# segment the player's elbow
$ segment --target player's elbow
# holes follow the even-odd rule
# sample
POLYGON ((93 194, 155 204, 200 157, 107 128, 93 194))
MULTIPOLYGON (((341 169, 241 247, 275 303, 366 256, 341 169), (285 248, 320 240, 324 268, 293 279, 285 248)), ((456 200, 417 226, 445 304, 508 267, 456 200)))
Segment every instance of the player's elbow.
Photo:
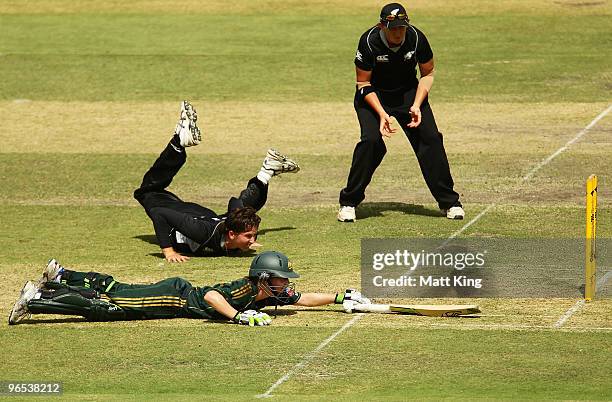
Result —
POLYGON ((209 304, 213 305, 219 302, 222 297, 217 291, 208 291, 204 296, 204 301, 208 303, 209 304))
POLYGON ((422 73, 421 78, 429 77, 429 78, 433 80, 435 73, 435 69, 432 68, 431 70, 423 72, 423 75, 422 73))

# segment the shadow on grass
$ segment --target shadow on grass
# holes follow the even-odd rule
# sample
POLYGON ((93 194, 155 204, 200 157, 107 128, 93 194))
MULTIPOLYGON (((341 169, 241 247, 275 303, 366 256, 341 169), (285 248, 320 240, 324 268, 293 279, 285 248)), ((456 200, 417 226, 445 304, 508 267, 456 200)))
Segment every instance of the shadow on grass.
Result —
POLYGON ((393 211, 411 215, 416 215, 436 217, 443 217, 442 213, 437 209, 429 209, 424 207, 423 205, 409 204, 398 202, 369 202, 360 204, 360 206, 356 208, 356 215, 357 219, 363 219, 373 217, 378 217, 383 216, 383 212, 393 211))
POLYGON ((33 319, 27 319, 23 321, 19 322, 19 326, 26 325, 47 324, 62 323, 74 323, 89 322, 85 318, 77 316, 72 316, 64 318, 56 318, 50 319, 52 318, 40 319, 39 318, 33 319))
POLYGON ((147 234, 149 235, 138 235, 133 237, 134 239, 138 239, 143 241, 144 242, 151 244, 157 245, 158 243, 156 235, 152 234, 147 234))
MULTIPOLYGON (((278 308, 276 315, 281 316, 285 316, 294 315, 298 313, 309 312, 321 312, 338 313, 347 314, 343 310, 337 309, 326 308, 323 306, 318 308, 316 307, 309 307, 301 309, 283 308, 278 308)), ((274 315, 274 310, 273 306, 268 306, 264 311, 270 315, 274 315)))
MULTIPOLYGON (((134 239, 138 239, 144 242, 151 244, 157 245, 158 243, 157 238, 155 234, 143 234, 141 235, 133 236, 134 239)), ((287 226, 283 227, 269 228, 263 229, 258 231, 258 236, 263 236, 268 233, 281 231, 292 230, 296 230, 296 227, 290 226, 292 227, 287 226)))
MULTIPOLYGON (((196 254, 180 251, 180 254, 187 256, 191 258, 206 257, 220 257, 243 258, 253 258, 257 253, 255 250, 231 252, 227 254, 218 254, 208 250, 201 253, 196 254)), ((165 260, 165 256, 161 253, 150 253, 147 255, 154 257, 165 260)))
POLYGON ((294 230, 297 228, 295 227, 290 227, 286 226, 284 227, 271 228, 263 229, 258 231, 258 236, 263 236, 268 233, 273 232, 289 230, 294 230))

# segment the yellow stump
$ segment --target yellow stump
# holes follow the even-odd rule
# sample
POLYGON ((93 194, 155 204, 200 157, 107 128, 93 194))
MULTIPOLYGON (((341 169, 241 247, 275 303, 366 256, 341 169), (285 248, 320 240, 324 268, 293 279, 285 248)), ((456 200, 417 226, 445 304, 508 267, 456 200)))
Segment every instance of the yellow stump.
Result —
POLYGON ((585 278, 585 292, 584 296, 586 301, 590 301, 594 298, 596 291, 596 230, 597 208, 597 175, 592 175, 587 179, 586 186, 586 239, 585 278))

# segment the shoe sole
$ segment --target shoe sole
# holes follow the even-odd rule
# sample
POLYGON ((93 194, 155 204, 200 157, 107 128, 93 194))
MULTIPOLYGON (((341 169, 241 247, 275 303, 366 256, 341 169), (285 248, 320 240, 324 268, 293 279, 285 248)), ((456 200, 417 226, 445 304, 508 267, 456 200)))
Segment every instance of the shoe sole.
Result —
POLYGON ((189 130, 195 145, 199 144, 201 141, 201 132, 197 125, 197 112, 190 103, 186 102, 186 110, 187 118, 189 122, 189 130))
POLYGON ((264 168, 272 171, 276 174, 287 173, 297 173, 300 169, 299 165, 294 161, 286 156, 277 151, 273 149, 269 149, 266 157, 263 164, 264 168), (280 163, 281 165, 280 169, 276 169, 266 165, 266 160, 270 159, 280 163))
POLYGON ((27 281, 24 285, 20 293, 20 295, 16 302, 14 304, 8 319, 8 324, 10 325, 14 325, 16 324, 24 318, 27 314, 27 310, 22 314, 18 317, 13 318, 13 316, 17 308, 20 307, 20 303, 24 299, 25 293, 25 289, 28 284, 31 281, 27 281))
POLYGON ((38 280, 37 287, 41 290, 44 284, 44 283, 53 281, 57 278, 59 269, 57 270, 53 268, 49 268, 52 262, 56 264, 61 266, 57 260, 53 258, 48 262, 48 263, 44 270, 42 274, 42 277, 38 280))
POLYGON ((191 146, 198 145, 201 141, 201 132, 197 125, 197 113, 194 107, 187 101, 183 101, 181 108, 181 119, 182 121, 183 111, 184 111, 186 119, 188 123, 188 129, 190 138, 188 140, 188 145, 184 146, 191 146))

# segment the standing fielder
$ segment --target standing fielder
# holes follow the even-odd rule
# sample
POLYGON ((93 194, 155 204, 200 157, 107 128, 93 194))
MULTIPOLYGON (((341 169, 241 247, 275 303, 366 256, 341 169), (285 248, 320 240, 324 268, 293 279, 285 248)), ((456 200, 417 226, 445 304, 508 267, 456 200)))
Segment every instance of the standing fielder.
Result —
POLYGON ((186 148, 201 143, 201 135, 197 123, 197 113, 189 102, 183 101, 181 105, 181 114, 172 139, 149 170, 145 173, 141 186, 133 192, 135 199, 142 205, 153 224, 156 236, 165 258, 169 262, 184 262, 190 258, 180 253, 202 254, 205 250, 211 250, 214 255, 225 255, 235 251, 247 251, 255 245, 260 218, 256 212, 263 207, 267 199, 268 183, 273 176, 288 172, 294 173, 300 171, 297 163, 273 149, 269 149, 257 176, 250 179, 246 187, 237 198, 233 197, 229 200, 227 213, 218 216, 214 211, 195 203, 183 201, 176 195, 166 189, 186 161, 186 148))
POLYGON ((365 190, 387 151, 382 137, 390 137, 396 130, 391 127, 391 115, 395 116, 408 138, 416 154, 423 175, 427 185, 443 213, 450 219, 463 219, 464 213, 458 195, 453 189, 454 185, 443 143, 442 134, 438 131, 428 99, 434 76, 434 63, 432 50, 424 34, 410 23, 405 9, 400 3, 390 3, 382 8, 379 23, 361 36, 355 58, 357 88, 354 100, 354 105, 361 128, 361 139, 355 148, 346 187, 340 192, 338 220, 342 222, 355 222, 355 208, 365 199, 365 190), (416 76, 417 64, 420 72, 420 81, 416 76))
POLYGON ((187 281, 178 277, 166 279, 150 285, 120 283, 110 275, 94 272, 79 272, 64 268, 54 259, 50 260, 37 284, 31 281, 27 281, 9 316, 9 325, 17 324, 30 314, 57 314, 82 316, 90 321, 104 321, 185 318, 226 320, 245 325, 269 325, 272 321, 269 315, 258 310, 267 306, 295 305, 312 307, 336 303, 341 304, 348 312, 355 303, 370 304, 370 300, 364 297, 357 291, 350 289, 338 294, 308 293, 298 293, 289 279, 299 277, 284 254, 270 250, 253 258, 247 277, 230 282, 209 286, 195 287, 187 281))

